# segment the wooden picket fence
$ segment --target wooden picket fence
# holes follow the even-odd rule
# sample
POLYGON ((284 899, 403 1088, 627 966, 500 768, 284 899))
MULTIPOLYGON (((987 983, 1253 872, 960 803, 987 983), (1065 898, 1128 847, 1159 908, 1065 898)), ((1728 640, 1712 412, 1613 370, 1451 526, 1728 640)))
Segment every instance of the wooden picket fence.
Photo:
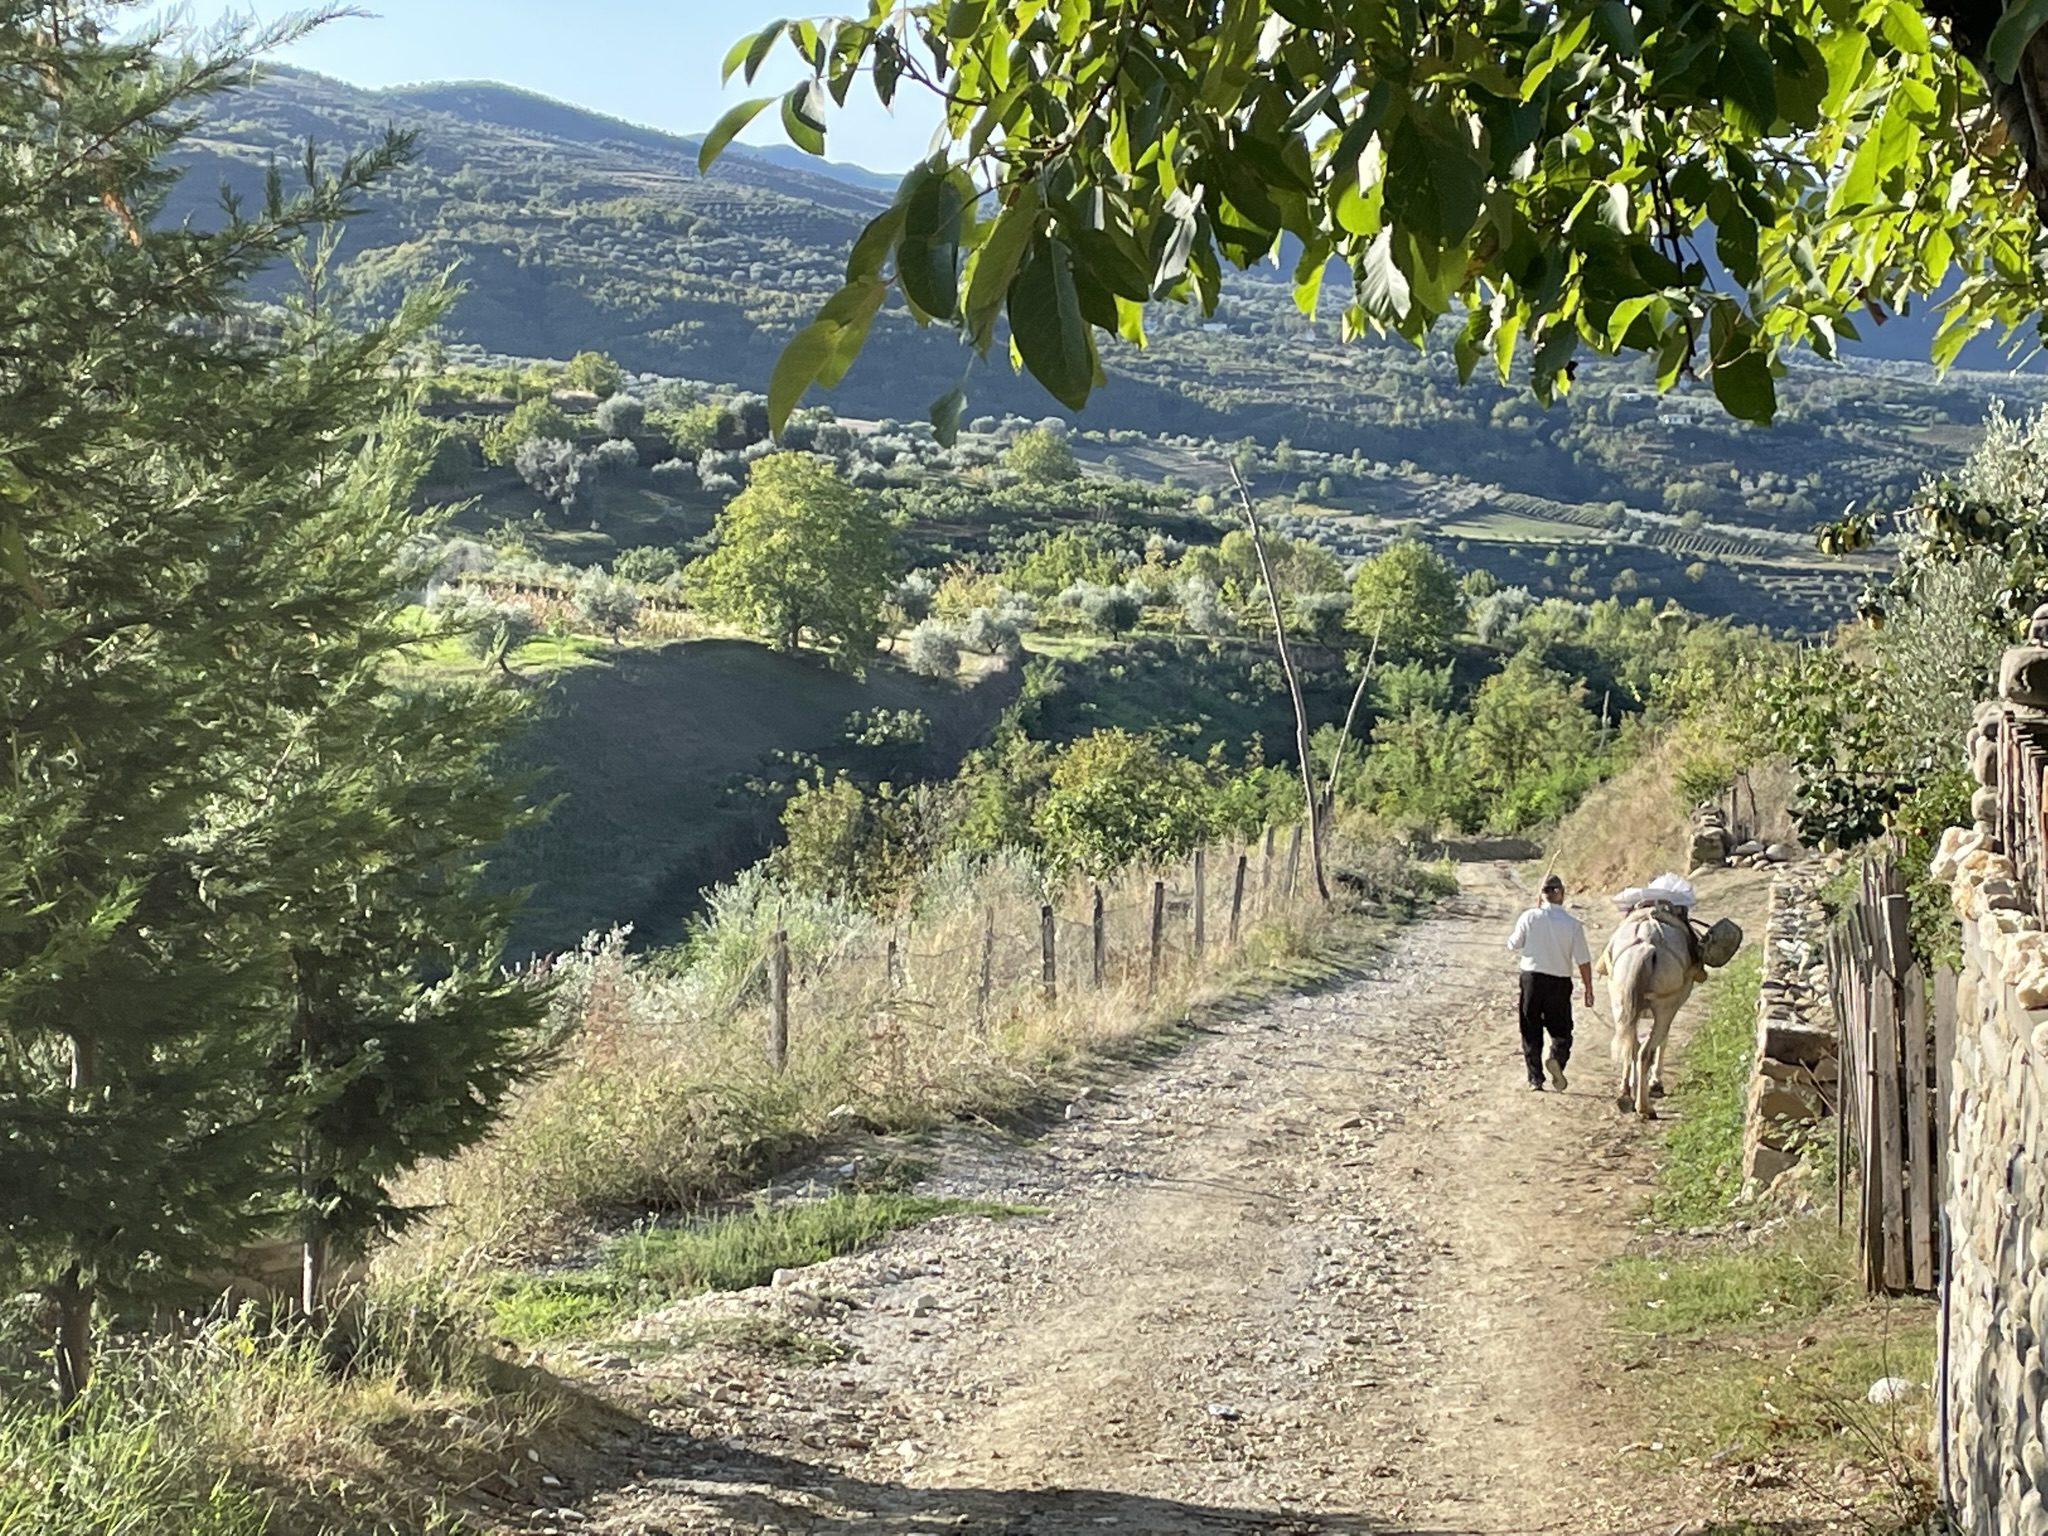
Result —
POLYGON ((2033 731, 2021 729, 2009 706, 2004 712, 1997 739, 1997 808, 1995 826, 1997 845, 2014 863, 2017 889, 2029 912, 2048 919, 2048 802, 2048 754, 2037 743, 2033 731))
POLYGON ((1955 1019, 1955 975, 1942 967, 1931 988, 1912 951, 1905 883, 1894 861, 1866 861, 1857 901, 1843 915, 1829 939, 1828 960, 1841 1052, 1836 1130, 1836 1212, 1838 1227, 1846 1227, 1852 1204, 1862 1273, 1867 1289, 1880 1293, 1933 1292, 1940 1288, 1941 1209, 1946 1183, 1947 1121, 1955 1019))

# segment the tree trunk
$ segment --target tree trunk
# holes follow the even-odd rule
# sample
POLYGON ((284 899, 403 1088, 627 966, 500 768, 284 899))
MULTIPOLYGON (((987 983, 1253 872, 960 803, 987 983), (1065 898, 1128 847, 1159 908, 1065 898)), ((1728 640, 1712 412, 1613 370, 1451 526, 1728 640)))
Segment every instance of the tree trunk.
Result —
MULTIPOLYGON (((310 1120, 301 1128, 298 1152, 298 1172, 302 1204, 301 1232, 302 1252, 300 1310, 306 1323, 317 1328, 320 1322, 325 1278, 326 1232, 319 1212, 320 1182, 316 1166, 317 1138, 310 1120)), ((292 956, 294 979, 294 1032, 302 1069, 310 1083, 315 1079, 321 1064, 322 1044, 318 1023, 316 971, 319 959, 308 950, 294 949, 292 956)))
MULTIPOLYGON (((82 1265, 74 1259, 47 1291, 58 1312, 53 1356, 59 1409, 68 1414, 89 1385, 92 1372, 92 1331, 93 1287, 83 1279, 82 1265)), ((69 1114, 84 1116, 98 1079, 96 1042, 90 1035, 71 1036, 69 1114)))
POLYGON ((1285 620, 1256 509, 1241 474, 1233 463, 1232 473, 1244 510, 1272 613, 1278 655, 1288 687, 1296 724, 1297 746, 1313 872, 1318 899, 1326 903, 1331 899, 1323 859, 1322 816, 1311 753, 1307 718, 1299 681, 1287 640, 1285 620))
POLYGON ((67 1414, 80 1399, 90 1383, 92 1371, 92 1325, 93 1295, 91 1286, 82 1280, 80 1265, 72 1263, 49 1291, 58 1311, 54 1358, 59 1411, 67 1414))
POLYGON ((89 1036, 78 1035, 71 1037, 70 1093, 72 1114, 83 1113, 90 1093, 97 1079, 97 1055, 96 1042, 89 1036))

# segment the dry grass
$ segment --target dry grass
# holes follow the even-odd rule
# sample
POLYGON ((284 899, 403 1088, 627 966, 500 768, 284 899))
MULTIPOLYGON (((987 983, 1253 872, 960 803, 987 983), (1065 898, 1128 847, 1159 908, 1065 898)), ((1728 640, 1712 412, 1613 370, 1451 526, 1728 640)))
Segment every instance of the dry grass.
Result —
POLYGON ((336 1371, 317 1340, 275 1331, 253 1306, 181 1338, 118 1340, 103 1353, 100 1377, 67 1435, 42 1401, 0 1402, 0 1533, 10 1536, 249 1536, 282 1531, 317 1531, 339 1536, 474 1530, 475 1489, 490 1482, 512 1493, 537 1483, 549 1439, 568 1424, 567 1398, 539 1377, 527 1379, 477 1346, 474 1326, 420 1293, 404 1296, 386 1289, 367 1302, 355 1321, 347 1367, 336 1371))
MULTIPOLYGON (((1635 761, 1563 819, 1546 843, 1545 866, 1555 863, 1575 889, 1617 891, 1667 869, 1684 874, 1690 867, 1689 815, 1692 809, 1677 788, 1681 768, 1703 748, 1691 728, 1680 727, 1657 738, 1635 761)), ((1793 836, 1788 807, 1794 783, 1789 764, 1772 759, 1749 769, 1763 840, 1774 841, 1793 836)))
MULTIPOLYGON (((1077 880, 1050 891, 1021 863, 929 871, 919 900, 894 922, 787 895, 756 881, 715 904, 710 924, 686 956, 633 957, 614 935, 557 964, 566 1048, 557 1068, 527 1088, 488 1142, 423 1174, 410 1195, 439 1209, 423 1234, 384 1262, 448 1273, 552 1251, 604 1225, 718 1201, 830 1139, 863 1132, 917 1130, 962 1117, 1002 1117, 1042 1098, 1086 1057, 1125 1050, 1222 992, 1290 971, 1328 942, 1333 915, 1310 898, 1305 862, 1289 895, 1283 834, 1268 876, 1262 848, 1249 851, 1237 944, 1229 936, 1239 849, 1208 850, 1198 946, 1191 865, 1135 872, 1102 885, 1102 966, 1097 980, 1093 885, 1077 880), (779 922, 787 932, 791 966, 788 1061, 779 1072, 768 1057, 767 938, 779 922), (1053 909, 1054 984, 1049 994, 1043 972, 1042 907, 1053 909), (1155 880, 1164 895, 1157 978, 1150 945, 1155 880)), ((1355 847, 1344 856, 1383 893, 1441 887, 1441 877, 1355 847)))

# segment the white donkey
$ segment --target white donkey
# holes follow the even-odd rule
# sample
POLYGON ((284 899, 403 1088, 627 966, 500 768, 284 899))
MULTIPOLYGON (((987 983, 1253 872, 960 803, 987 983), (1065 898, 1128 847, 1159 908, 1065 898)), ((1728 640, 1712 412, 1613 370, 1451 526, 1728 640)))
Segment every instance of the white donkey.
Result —
POLYGON ((1614 1029, 1612 1055, 1622 1074, 1618 1105, 1624 1112, 1633 1109, 1643 1119, 1655 1119, 1651 1098, 1662 1093, 1661 1060, 1670 1025, 1701 974, 1696 971, 1686 912, 1658 903, 1628 911, 1612 935, 1600 963, 1607 972, 1614 1029), (1647 1014, 1650 1020, 1647 1033, 1639 1036, 1638 1023, 1647 1014))

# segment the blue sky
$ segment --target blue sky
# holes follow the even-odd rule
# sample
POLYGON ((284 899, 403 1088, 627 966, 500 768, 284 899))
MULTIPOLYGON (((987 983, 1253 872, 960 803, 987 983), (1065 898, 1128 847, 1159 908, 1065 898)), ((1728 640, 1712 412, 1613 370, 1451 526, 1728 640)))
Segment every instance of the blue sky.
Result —
MULTIPOLYGON (((799 0, 551 0, 352 0, 371 17, 337 19, 278 57, 364 87, 456 79, 488 79, 524 88, 647 126, 691 134, 707 129, 727 103, 792 85, 801 75, 799 60, 782 46, 750 89, 739 83, 721 93, 718 68, 733 41, 778 18, 808 13, 799 0)), ((828 157, 892 172, 921 159, 937 121, 936 105, 906 88, 892 115, 859 86, 829 122, 828 157)), ((252 0, 234 5, 198 0, 187 13, 201 23, 229 13, 269 20, 306 9, 283 0, 252 0)), ((782 142, 777 116, 771 109, 743 137, 744 142, 782 142)))

